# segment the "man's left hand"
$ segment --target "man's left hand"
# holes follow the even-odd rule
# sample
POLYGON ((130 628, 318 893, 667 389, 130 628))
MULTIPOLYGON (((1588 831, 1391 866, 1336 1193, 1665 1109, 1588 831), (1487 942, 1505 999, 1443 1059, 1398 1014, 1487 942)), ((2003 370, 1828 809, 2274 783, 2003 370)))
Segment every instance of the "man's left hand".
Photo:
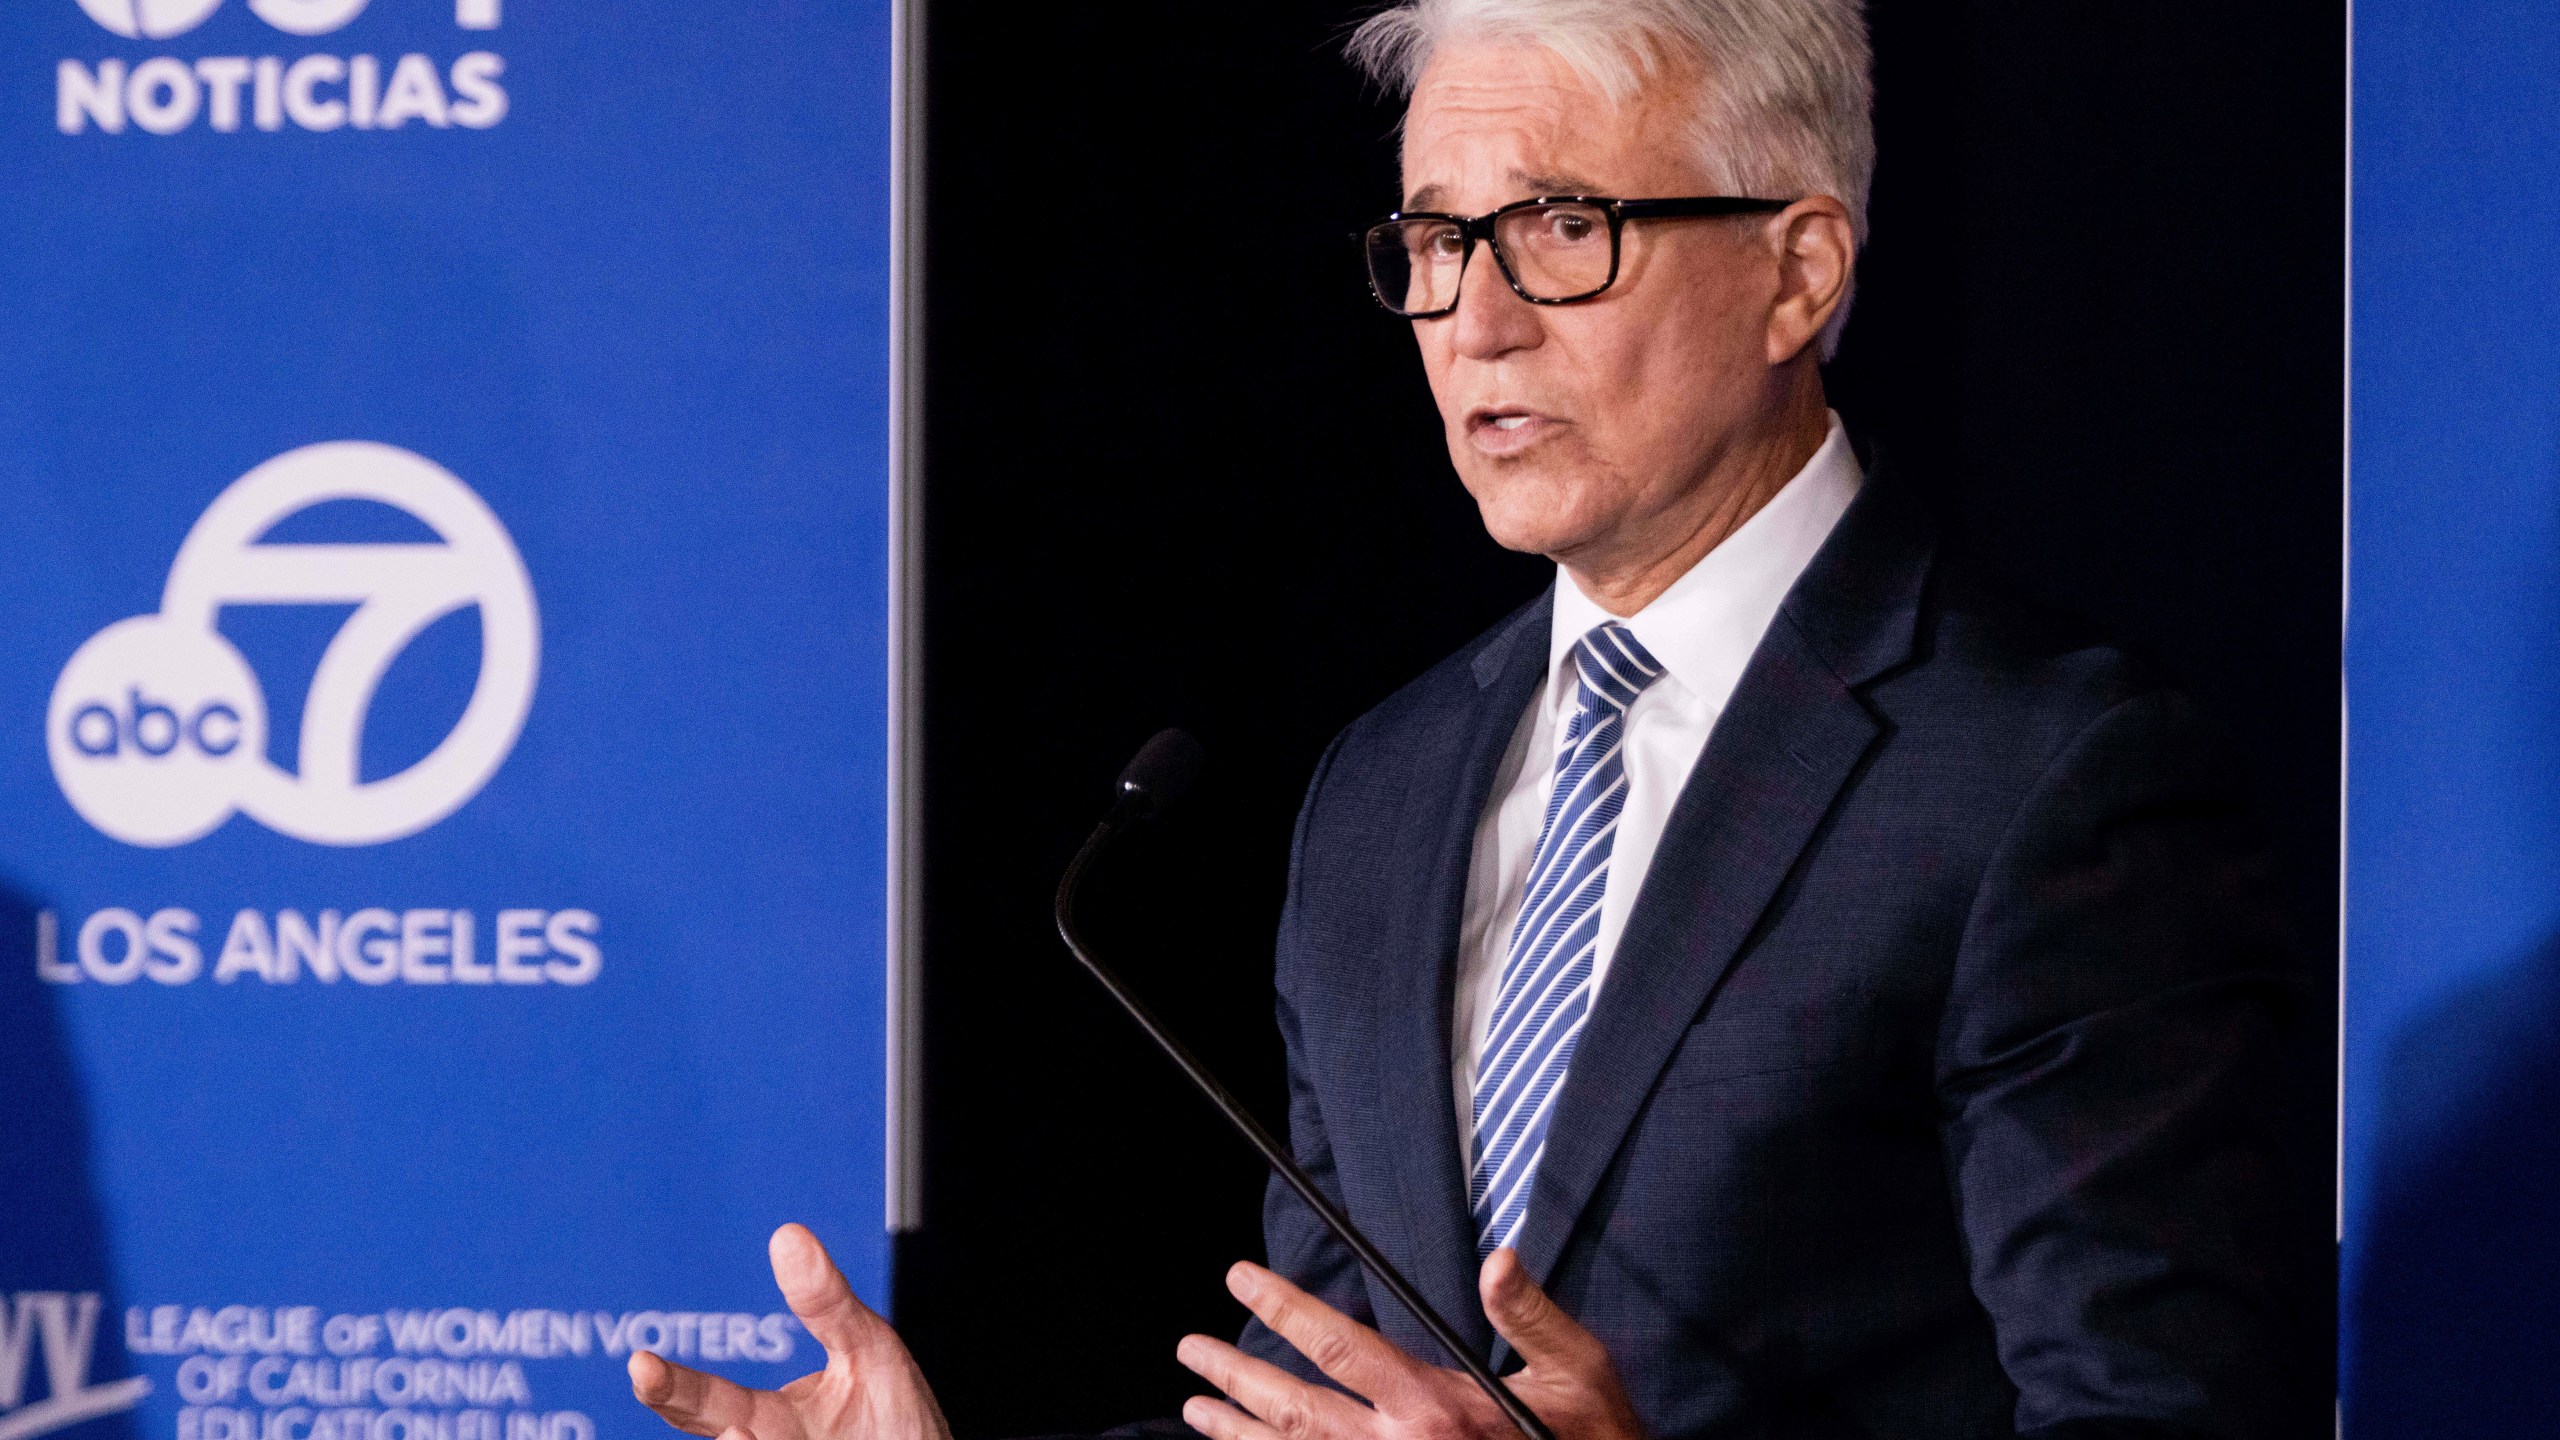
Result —
MULTIPOLYGON (((1234 1404, 1200 1396, 1185 1403, 1184 1421, 1214 1440, 1516 1440, 1517 1429, 1464 1372, 1431 1366, 1406 1355, 1385 1339, 1260 1266, 1240 1262, 1228 1272, 1228 1287, 1258 1318, 1323 1372, 1369 1404, 1308 1382, 1220 1341, 1196 1334, 1185 1338, 1176 1351, 1181 1362, 1222 1390, 1234 1404)), ((1642 1428, 1602 1344, 1549 1299, 1527 1274, 1514 1251, 1505 1247, 1487 1259, 1479 1278, 1486 1316, 1527 1363, 1506 1382, 1556 1434, 1576 1440, 1642 1440, 1642 1428)))

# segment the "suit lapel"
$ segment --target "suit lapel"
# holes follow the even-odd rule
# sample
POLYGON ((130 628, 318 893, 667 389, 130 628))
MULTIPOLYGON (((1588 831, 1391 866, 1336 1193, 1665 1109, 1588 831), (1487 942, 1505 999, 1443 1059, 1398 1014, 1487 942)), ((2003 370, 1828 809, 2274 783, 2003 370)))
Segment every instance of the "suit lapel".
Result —
POLYGON ((1382 1042, 1374 1050, 1380 1073, 1381 1116, 1399 1131, 1386 1139, 1413 1244, 1405 1260, 1406 1276, 1481 1355, 1494 1339, 1476 1295, 1475 1245, 1456 1130, 1450 1030, 1458 940, 1474 834, 1507 746, 1546 669, 1550 598, 1523 609, 1473 661, 1471 700, 1442 714, 1404 767, 1410 779, 1395 851, 1417 882, 1404 896, 1383 947, 1375 1021, 1382 1042))
POLYGON ((1854 688, 1908 656, 1930 544, 1916 512, 1877 473, 1798 584, 1759 647, 1674 806, 1558 1100, 1519 1247, 1529 1272, 1544 1285, 1664 1066, 1741 951, 1881 728, 1854 688))

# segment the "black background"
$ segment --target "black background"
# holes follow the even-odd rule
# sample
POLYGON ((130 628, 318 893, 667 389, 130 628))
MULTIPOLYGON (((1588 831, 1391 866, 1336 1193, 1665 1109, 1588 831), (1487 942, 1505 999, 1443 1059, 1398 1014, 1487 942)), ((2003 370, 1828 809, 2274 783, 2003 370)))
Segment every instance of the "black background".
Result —
MULTIPOLYGON (((1276 1123, 1282 1098, 1268 977, 1291 819, 1317 754, 1339 727, 1539 589, 1552 567, 1493 546, 1451 472, 1408 331, 1368 301, 1348 236, 1395 200, 1392 106, 1337 58, 1355 7, 1282 1, 1141 4, 934 9, 928 19, 925 1225, 899 1245, 895 1313, 963 1439, 1094 1428, 1172 1410, 1194 1388, 1170 1357, 1180 1334, 1238 1325, 1219 1278, 1231 1259, 1258 1256, 1259 1165, 1071 965, 1047 928, 1048 892, 1128 753, 1158 726, 1181 723, 1207 744, 1212 769, 1184 814, 1129 846, 1097 880, 1091 927, 1238 1091, 1276 1123)), ((1830 377, 1835 406, 1926 483, 1955 538, 2026 591, 2097 620, 2180 675, 2220 717, 2253 771, 2311 973, 2332 974, 2336 935, 2342 459, 2344 7, 2315 0, 2062 7, 2045 0, 1881 0, 1874 13, 1881 160, 1856 312, 1830 377)), ((2326 1236, 2330 1050, 2318 1016, 2302 1050, 2305 1235, 2326 1236)), ((2306 1350, 2326 1355, 2329 1316, 2305 1313, 2306 1350)))

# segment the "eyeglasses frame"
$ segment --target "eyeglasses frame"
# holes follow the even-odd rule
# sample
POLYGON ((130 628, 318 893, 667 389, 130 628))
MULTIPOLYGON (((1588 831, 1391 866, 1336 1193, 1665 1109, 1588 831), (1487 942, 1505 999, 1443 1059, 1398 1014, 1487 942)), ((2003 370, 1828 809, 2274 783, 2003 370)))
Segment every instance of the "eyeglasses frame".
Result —
POLYGON ((1395 212, 1372 224, 1359 235, 1370 291, 1381 307, 1400 318, 1418 320, 1442 318, 1454 312, 1460 300, 1457 293, 1446 307, 1430 311, 1406 311, 1388 302, 1379 291, 1374 269, 1366 262, 1372 238, 1384 227, 1415 221, 1439 221, 1454 224, 1467 245, 1460 262, 1460 290, 1476 244, 1481 241, 1491 253, 1508 287, 1523 301, 1537 305, 1574 304, 1595 298, 1615 285, 1622 256, 1621 232, 1626 221, 1635 219, 1722 217, 1780 212, 1798 201, 1726 196, 1704 196, 1625 199, 1585 195, 1537 196, 1511 202, 1475 218, 1444 212, 1395 212), (1609 274, 1597 287, 1576 295, 1557 298, 1534 296, 1524 289, 1495 237, 1495 227, 1503 216, 1529 208, 1575 203, 1599 209, 1607 216, 1611 251, 1609 274))

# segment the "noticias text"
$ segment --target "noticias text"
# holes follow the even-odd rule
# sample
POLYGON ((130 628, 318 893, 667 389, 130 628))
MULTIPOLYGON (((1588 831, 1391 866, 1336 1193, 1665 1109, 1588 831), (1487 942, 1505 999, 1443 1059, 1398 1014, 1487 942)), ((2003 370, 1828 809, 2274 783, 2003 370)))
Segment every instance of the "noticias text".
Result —
POLYGON ((291 127, 309 132, 397 130, 406 127, 489 129, 504 120, 509 106, 500 55, 473 50, 442 67, 425 53, 404 54, 388 65, 376 55, 210 56, 189 61, 162 55, 128 66, 124 60, 61 60, 57 65, 56 126, 64 136, 97 131, 119 136, 131 129, 153 135, 174 135, 202 122, 216 133, 279 132, 291 127))

